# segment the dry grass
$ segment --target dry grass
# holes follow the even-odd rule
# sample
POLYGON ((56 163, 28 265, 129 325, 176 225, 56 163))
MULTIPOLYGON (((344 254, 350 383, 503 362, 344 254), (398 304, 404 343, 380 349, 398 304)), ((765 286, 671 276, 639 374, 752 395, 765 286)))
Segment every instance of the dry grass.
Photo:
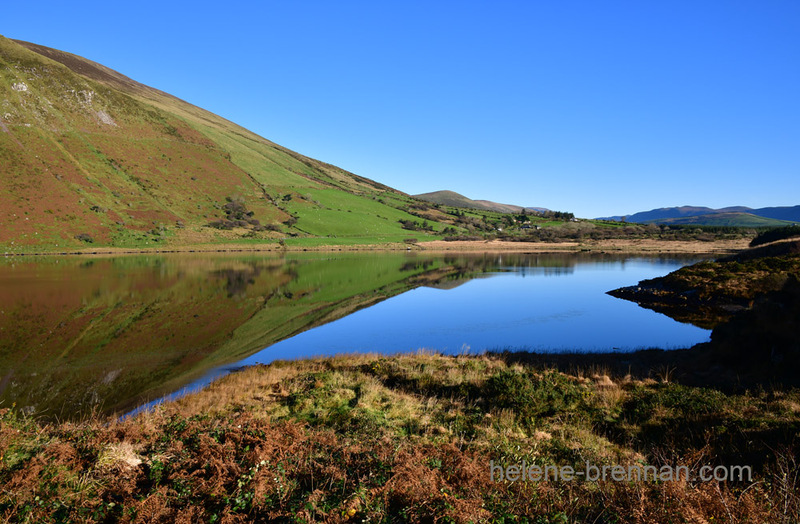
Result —
POLYGON ((277 363, 245 369, 221 379, 203 391, 125 421, 41 425, 13 411, 4 410, 0 424, 0 483, 0 516, 9 521, 280 521, 293 520, 334 522, 403 520, 414 522, 536 521, 541 522, 793 522, 800 516, 797 456, 787 436, 800 427, 799 391, 730 395, 668 383, 616 378, 604 367, 588 367, 571 375, 494 356, 459 357, 419 354, 390 357, 366 355, 277 363), (589 464, 691 464, 695 470, 704 464, 743 462, 742 449, 760 455, 752 483, 567 481, 491 482, 489 461, 510 465, 521 463, 580 467, 589 464))
POLYGON ((108 444, 100 451, 97 461, 97 467, 121 470, 135 468, 143 462, 142 458, 137 454, 134 445, 126 441, 108 444))

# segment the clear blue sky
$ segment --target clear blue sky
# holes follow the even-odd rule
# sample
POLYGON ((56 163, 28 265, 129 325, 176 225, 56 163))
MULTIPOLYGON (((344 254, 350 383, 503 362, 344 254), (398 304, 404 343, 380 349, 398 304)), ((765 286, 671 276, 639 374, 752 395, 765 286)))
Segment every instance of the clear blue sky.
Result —
POLYGON ((448 188, 474 198, 569 211, 587 218, 676 205, 763 206, 800 204, 800 3, 796 0, 543 1, 451 2, 316 1, 294 2, 142 2, 4 2, 0 18, 0 34, 79 54, 225 117, 287 147, 412 194, 448 188))

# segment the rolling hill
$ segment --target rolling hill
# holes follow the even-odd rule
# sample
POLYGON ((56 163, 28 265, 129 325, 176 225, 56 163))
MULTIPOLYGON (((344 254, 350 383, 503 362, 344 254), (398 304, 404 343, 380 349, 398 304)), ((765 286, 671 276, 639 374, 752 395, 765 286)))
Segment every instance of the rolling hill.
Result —
POLYGON ((737 206, 715 209, 706 207, 683 206, 679 207, 662 208, 636 213, 625 217, 621 216, 608 217, 604 220, 615 220, 619 221, 624 218, 626 222, 683 225, 705 225, 751 227, 779 227, 800 221, 800 206, 786 207, 769 207, 754 209, 742 206, 737 206))
POLYGON ((520 213, 525 209, 526 211, 543 212, 548 210, 547 208, 535 207, 525 207, 516 205, 504 204, 486 200, 474 200, 455 192, 447 190, 438 191, 414 195, 417 199, 437 204, 455 207, 460 207, 491 211, 503 213, 520 213))
POLYGON ((409 206, 421 204, 407 195, 374 181, 286 149, 227 120, 82 57, 26 42, 0 37, 0 252, 60 249, 102 245, 128 247, 274 241, 321 237, 341 243, 396 241, 424 234, 403 229, 400 220, 413 221, 424 215, 436 233, 448 223, 447 215, 434 209, 420 211, 409 206))

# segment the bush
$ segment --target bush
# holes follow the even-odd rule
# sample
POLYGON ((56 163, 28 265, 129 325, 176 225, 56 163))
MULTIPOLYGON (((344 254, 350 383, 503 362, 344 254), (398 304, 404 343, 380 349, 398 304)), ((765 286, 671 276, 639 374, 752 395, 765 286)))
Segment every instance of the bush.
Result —
POLYGON ((512 371, 504 371, 489 378, 486 383, 484 391, 484 397, 493 407, 514 409, 522 419, 530 420, 540 417, 552 416, 557 413, 574 409, 583 396, 583 392, 581 387, 561 373, 550 371, 539 374, 530 372, 526 373, 516 373, 512 371))
POLYGON ((433 227, 425 220, 421 223, 418 221, 406 220, 400 219, 398 221, 403 229, 415 231, 419 230, 422 231, 433 231, 433 227))
POLYGON ((206 225, 210 227, 223 230, 229 230, 238 227, 246 228, 252 226, 252 231, 262 231, 265 229, 258 219, 253 218, 254 212, 247 209, 243 198, 238 196, 226 197, 227 203, 220 208, 226 213, 226 218, 215 220, 206 225))
POLYGON ((224 230, 228 230, 233 229, 234 225, 231 221, 223 219, 219 219, 221 220, 216 220, 209 223, 208 226, 214 228, 224 230))
POLYGON ((653 387, 638 386, 633 389, 629 397, 622 405, 622 412, 625 419, 634 424, 643 424, 652 420, 657 417, 666 418, 676 423, 699 417, 721 412, 724 405, 725 395, 716 390, 705 388, 684 386, 684 385, 668 383, 653 387))

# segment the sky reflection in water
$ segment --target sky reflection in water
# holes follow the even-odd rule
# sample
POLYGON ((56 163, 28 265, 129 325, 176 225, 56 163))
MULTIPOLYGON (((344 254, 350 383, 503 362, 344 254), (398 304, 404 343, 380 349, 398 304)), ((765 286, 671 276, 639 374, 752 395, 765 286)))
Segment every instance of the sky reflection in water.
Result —
POLYGON ((488 350, 587 351, 627 351, 644 348, 682 348, 709 340, 710 331, 676 321, 630 302, 608 296, 606 291, 665 274, 693 261, 646 259, 630 259, 613 261, 580 261, 569 267, 500 267, 497 271, 480 275, 448 289, 419 287, 327 324, 314 328, 272 345, 234 364, 215 369, 179 391, 138 408, 134 413, 158 403, 200 389, 215 379, 243 366, 317 356, 361 352, 392 354, 423 349, 445 353, 480 352, 488 350))
POLYGON ((709 340, 709 331, 691 325, 678 323, 668 317, 605 294, 609 290, 667 273, 681 266, 677 263, 665 264, 642 259, 613 262, 587 262, 568 268, 510 268, 467 281, 452 289, 420 287, 338 320, 284 340, 244 360, 241 364, 266 363, 275 359, 289 359, 352 352, 370 352, 391 353, 413 351, 421 348, 448 353, 502 349, 512 349, 588 351, 627 350, 652 347, 667 348, 686 347, 709 340))

